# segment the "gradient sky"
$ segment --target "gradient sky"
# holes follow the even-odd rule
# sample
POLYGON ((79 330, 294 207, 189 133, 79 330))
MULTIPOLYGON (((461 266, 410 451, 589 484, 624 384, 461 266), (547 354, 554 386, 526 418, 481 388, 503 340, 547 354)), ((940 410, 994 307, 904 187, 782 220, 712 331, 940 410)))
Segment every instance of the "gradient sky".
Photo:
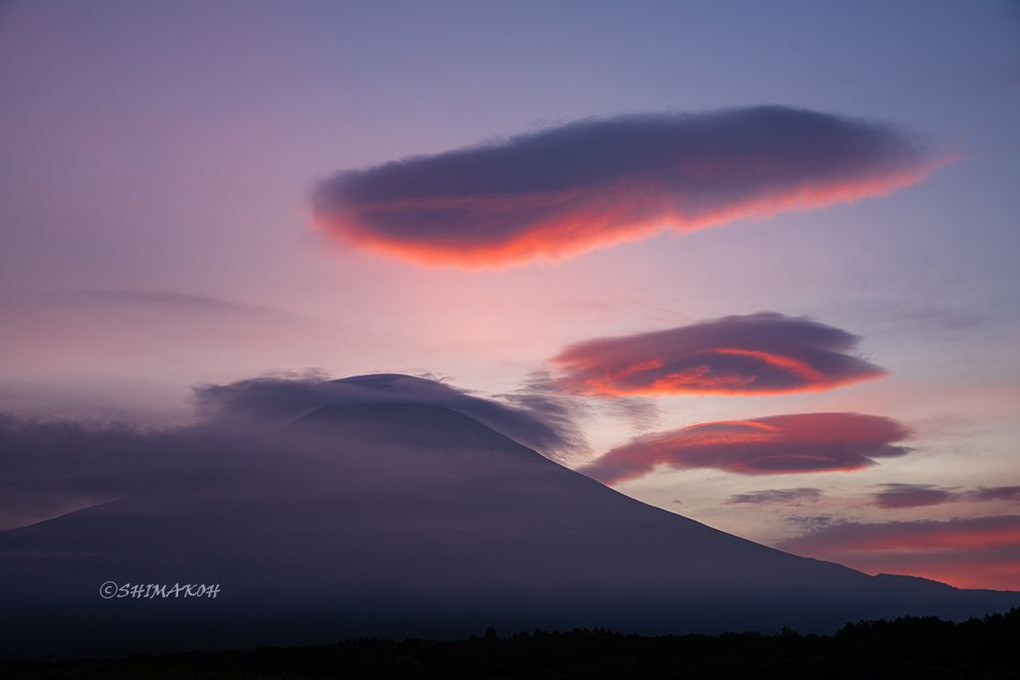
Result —
POLYGON ((775 416, 823 413, 865 414, 893 420, 910 432, 906 439, 879 438, 870 444, 912 449, 853 469, 741 474, 719 466, 690 467, 690 449, 669 450, 654 470, 616 484, 624 493, 751 539, 876 572, 916 573, 960 585, 1020 588, 1019 486, 1020 482, 1020 293, 1017 170, 1020 142, 1020 14, 1010 2, 852 2, 524 3, 14 2, 0 3, 0 410, 19 414, 166 424, 191 418, 194 385, 228 383, 260 375, 319 369, 334 377, 380 372, 438 375, 480 396, 504 395, 539 382, 588 411, 577 418, 589 446, 568 461, 580 469, 605 452, 678 437, 689 445, 694 426, 733 420, 753 429, 775 416), (537 260, 498 269, 427 266, 330 236, 314 224, 312 198, 319 183, 342 171, 361 170, 408 156, 436 154, 592 117, 715 110, 771 104, 894 126, 922 141, 942 166, 908 187, 846 203, 743 220, 685 234, 661 232, 552 262, 537 260), (563 353, 597 339, 626 337, 763 312, 811 321, 860 338, 840 351, 886 375, 839 373, 838 387, 749 393, 602 394, 565 389, 563 353))

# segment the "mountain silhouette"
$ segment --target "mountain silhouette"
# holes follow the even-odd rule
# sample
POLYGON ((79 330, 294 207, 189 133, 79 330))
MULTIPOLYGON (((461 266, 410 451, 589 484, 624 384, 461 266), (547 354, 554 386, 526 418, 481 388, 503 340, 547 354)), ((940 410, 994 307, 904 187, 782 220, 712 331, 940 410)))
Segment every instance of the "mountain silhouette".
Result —
POLYGON ((831 632, 849 621, 910 615, 934 615, 958 619, 1020 605, 1020 593, 961 590, 925 579, 866 575, 839 565, 790 555, 725 533, 679 515, 637 501, 562 466, 454 409, 424 404, 372 403, 323 406, 258 442, 270 455, 227 455, 202 476, 185 474, 149 490, 0 535, 0 655, 117 653, 126 651, 317 643, 352 637, 455 637, 481 633, 491 625, 502 631, 596 627, 648 633, 794 629, 831 632), (217 597, 101 598, 100 585, 109 580, 117 584, 219 584, 217 597))
POLYGON ((405 404, 384 403, 379 404, 329 405, 320 407, 296 421, 291 427, 342 437, 348 442, 402 445, 433 449, 456 448, 473 448, 512 452, 516 455, 542 458, 541 455, 469 417, 445 407, 419 403, 405 404))

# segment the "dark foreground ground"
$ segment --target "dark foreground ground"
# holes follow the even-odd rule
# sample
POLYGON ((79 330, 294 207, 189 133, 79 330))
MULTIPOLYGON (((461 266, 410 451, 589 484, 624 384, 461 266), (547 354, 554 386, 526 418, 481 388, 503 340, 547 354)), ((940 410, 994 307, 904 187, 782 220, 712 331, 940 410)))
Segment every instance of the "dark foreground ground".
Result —
POLYGON ((791 631, 769 636, 751 633, 710 636, 693 635, 648 637, 615 633, 603 629, 524 633, 501 637, 491 628, 485 636, 456 641, 358 639, 330 645, 289 649, 267 648, 245 652, 217 652, 135 656, 123 659, 50 662, 0 661, 0 677, 7 679, 90 678, 273 678, 487 679, 766 678, 939 678, 982 679, 1020 678, 1020 607, 1006 613, 954 624, 931 617, 849 624, 833 636, 803 636, 791 631))

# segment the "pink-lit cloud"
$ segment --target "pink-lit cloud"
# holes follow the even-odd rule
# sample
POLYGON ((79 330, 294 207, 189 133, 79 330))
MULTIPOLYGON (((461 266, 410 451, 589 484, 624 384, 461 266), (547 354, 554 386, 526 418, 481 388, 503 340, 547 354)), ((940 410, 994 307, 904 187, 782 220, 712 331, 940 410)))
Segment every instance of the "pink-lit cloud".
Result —
POLYGON ((1020 590, 1020 515, 1002 515, 985 517, 929 521, 875 523, 840 523, 818 529, 781 543, 777 547, 797 554, 835 561, 871 573, 897 573, 923 576, 961 587, 978 587, 1020 590))
POLYGON ((856 347, 860 338, 845 331, 804 318, 794 318, 775 313, 761 313, 745 316, 733 316, 660 331, 585 341, 568 347, 552 360, 562 373, 558 382, 563 390, 582 394, 615 396, 636 395, 723 394, 765 395, 824 390, 885 375, 883 369, 849 353, 856 347))
POLYGON ((688 232, 747 218, 764 217, 791 210, 806 210, 889 193, 920 181, 939 164, 915 138, 889 125, 775 105, 695 114, 653 114, 582 120, 497 142, 429 156, 417 156, 360 170, 343 172, 317 185, 312 204, 316 224, 335 240, 425 264, 468 268, 501 267, 538 260, 554 261, 592 249, 643 239, 665 230, 688 232))
POLYGON ((853 413, 810 413, 773 416, 747 420, 710 422, 642 436, 601 456, 581 471, 605 483, 613 484, 639 477, 661 464, 677 469, 711 468, 747 475, 759 475, 860 470, 875 464, 877 458, 901 456, 912 450, 895 444, 911 436, 908 429, 890 418, 853 413))

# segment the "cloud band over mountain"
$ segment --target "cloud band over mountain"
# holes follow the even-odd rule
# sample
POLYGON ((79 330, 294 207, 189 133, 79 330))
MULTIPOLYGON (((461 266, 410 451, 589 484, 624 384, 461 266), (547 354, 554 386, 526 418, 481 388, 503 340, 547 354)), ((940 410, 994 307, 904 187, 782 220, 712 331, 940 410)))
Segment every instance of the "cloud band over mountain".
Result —
POLYGON ((224 385, 207 385, 194 390, 200 413, 212 421, 229 422, 240 420, 279 424, 288 423, 320 406, 367 404, 413 404, 441 406, 475 419, 519 443, 554 458, 583 445, 583 437, 573 423, 572 415, 553 400, 534 394, 526 401, 513 405, 479 397, 440 381, 400 374, 373 374, 331 380, 317 374, 302 376, 252 378, 224 385))
POLYGON ((220 483, 223 471, 242 462, 273 454, 269 439, 303 416, 323 406, 418 405, 442 407, 472 418, 501 434, 552 458, 563 457, 584 444, 568 410, 536 393, 516 405, 479 397, 440 381, 399 374, 372 374, 332 380, 317 372, 300 376, 251 378, 223 385, 206 385, 195 389, 196 425, 153 430, 127 425, 88 425, 71 421, 31 420, 0 413, 0 530, 22 525, 132 493, 144 494, 181 487, 220 483))
POLYGON ((581 471, 605 483, 613 484, 640 477, 661 464, 677 469, 709 468, 747 475, 781 474, 859 470, 876 464, 875 458, 902 456, 912 450, 895 443, 910 437, 909 430, 894 420, 882 417, 853 413, 809 413, 766 417, 749 420, 710 422, 642 436, 608 452, 581 471))
POLYGON ((733 316, 660 331, 586 341, 570 346, 552 360, 563 371, 558 384, 567 391, 584 394, 617 396, 630 395, 728 394, 776 394, 822 390, 886 375, 882 369, 850 354, 859 341, 858 337, 840 329, 803 318, 794 318, 775 313, 761 313, 747 316, 733 316))
POLYGON ((645 238, 664 230, 692 231, 751 217, 764 217, 788 210, 804 210, 885 194, 920 181, 938 165, 915 138, 889 125, 779 106, 766 106, 709 112, 628 115, 605 119, 586 119, 495 142, 427 156, 416 156, 364 169, 342 172, 316 186, 311 203, 316 223, 337 241, 430 265, 470 268, 501 267, 537 260, 558 260, 587 250, 645 238))

